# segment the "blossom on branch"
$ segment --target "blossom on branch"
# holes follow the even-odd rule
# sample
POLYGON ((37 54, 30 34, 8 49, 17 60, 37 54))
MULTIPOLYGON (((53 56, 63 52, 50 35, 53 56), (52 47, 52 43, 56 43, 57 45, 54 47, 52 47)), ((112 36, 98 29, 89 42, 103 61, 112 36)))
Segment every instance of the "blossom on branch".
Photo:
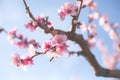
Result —
POLYGON ((67 37, 66 35, 56 35, 52 37, 49 41, 45 41, 43 45, 42 44, 42 49, 43 53, 48 52, 46 53, 50 55, 51 52, 52 57, 55 57, 58 55, 60 56, 61 55, 66 51, 68 46, 66 45, 67 37), (54 56, 53 55, 54 52, 54 56), (53 53, 52 54, 52 52, 53 52, 53 53))
POLYGON ((63 21, 64 20, 66 15, 76 16, 77 15, 77 11, 78 9, 77 5, 76 5, 72 3, 67 2, 63 5, 65 6, 62 6, 59 10, 58 8, 58 13, 60 17, 61 20, 63 21))

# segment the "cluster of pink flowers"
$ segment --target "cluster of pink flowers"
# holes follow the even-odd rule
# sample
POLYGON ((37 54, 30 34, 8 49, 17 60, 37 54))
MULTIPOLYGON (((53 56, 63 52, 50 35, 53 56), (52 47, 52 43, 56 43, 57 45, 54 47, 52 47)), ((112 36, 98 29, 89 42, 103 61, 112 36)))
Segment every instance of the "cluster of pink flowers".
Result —
POLYGON ((37 29, 38 23, 36 22, 29 22, 25 24, 25 27, 28 29, 30 29, 30 31, 35 31, 37 29))
POLYGON ((57 35, 53 37, 48 41, 45 41, 43 45, 42 46, 42 51, 44 52, 46 52, 50 55, 48 56, 57 57, 61 55, 66 51, 68 46, 66 45, 67 37, 68 36, 62 35, 57 35))
POLYGON ((17 53, 16 53, 12 56, 11 63, 13 64, 17 66, 17 67, 21 67, 24 68, 24 67, 29 65, 29 66, 33 65, 33 61, 31 57, 27 55, 26 55, 22 57, 19 57, 21 56, 17 53))
POLYGON ((64 20, 66 15, 76 16, 77 15, 77 11, 78 9, 77 5, 76 5, 72 3, 67 2, 63 5, 65 6, 62 6, 59 10, 58 8, 58 13, 60 17, 61 20, 63 21, 64 20))
POLYGON ((39 43, 37 43, 34 39, 29 41, 28 40, 26 37, 25 39, 21 33, 19 34, 16 33, 16 30, 18 29, 14 28, 12 29, 8 32, 8 39, 10 42, 12 44, 20 48, 25 48, 26 50, 29 46, 29 44, 33 45, 36 49, 37 48, 39 47, 39 43), (18 41, 14 39, 17 38, 18 40, 18 41))
POLYGON ((42 25, 43 26, 48 26, 46 27, 50 28, 54 26, 52 22, 47 20, 48 18, 41 15, 42 16, 38 16, 36 19, 36 21, 26 23, 25 26, 27 29, 30 29, 30 31, 35 31, 38 27, 38 23, 40 27, 42 25))
POLYGON ((99 23, 108 34, 111 39, 113 40, 117 40, 118 38, 118 37, 114 29, 118 28, 113 26, 115 25, 111 25, 108 21, 108 17, 105 15, 101 15, 99 22, 99 23))
POLYGON ((116 65, 116 63, 120 61, 120 52, 119 51, 115 53, 110 55, 107 48, 106 47, 102 41, 98 41, 97 44, 97 46, 101 51, 103 55, 103 59, 104 63, 106 66, 107 67, 112 70, 115 69, 116 65))

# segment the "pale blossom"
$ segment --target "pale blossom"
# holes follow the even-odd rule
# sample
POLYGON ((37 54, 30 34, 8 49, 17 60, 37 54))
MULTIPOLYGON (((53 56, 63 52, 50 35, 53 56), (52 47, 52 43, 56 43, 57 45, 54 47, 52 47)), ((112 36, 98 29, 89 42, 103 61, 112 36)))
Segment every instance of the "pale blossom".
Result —
POLYGON ((83 22, 81 22, 82 26, 81 24, 81 32, 84 33, 87 31, 87 25, 83 22))
POLYGON ((42 51, 45 52, 51 49, 52 47, 52 46, 51 42, 47 41, 45 41, 42 46, 42 51))
POLYGON ((117 39, 117 35, 115 31, 114 30, 110 30, 109 33, 110 38, 114 40, 117 39))
POLYGON ((103 26, 103 29, 107 32, 109 32, 111 29, 111 25, 109 23, 105 23, 103 26))
POLYGON ((98 19, 100 14, 97 12, 93 12, 95 13, 88 14, 88 17, 90 21, 92 21, 98 19))
POLYGON ((8 35, 7 38, 9 42, 13 45, 14 43, 14 36, 12 35, 8 35))
POLYGON ((30 45, 28 49, 29 55, 31 57, 37 54, 37 53, 34 46, 32 45, 30 45))
MULTIPOLYGON (((88 6, 92 1, 93 0, 83 0, 83 6, 88 6)), ((80 4, 80 3, 79 2, 79 4, 80 4)))
POLYGON ((96 2, 92 2, 89 4, 89 8, 92 10, 96 10, 96 2))
POLYGON ((12 56, 11 63, 17 66, 18 68, 21 64, 21 59, 19 54, 17 53, 16 53, 12 56))
POLYGON ((49 51, 48 53, 47 51, 47 56, 50 58, 57 58, 61 56, 55 51, 49 51))
POLYGON ((88 27, 88 29, 90 33, 92 36, 96 36, 97 34, 95 28, 96 27, 95 24, 89 24, 88 27))
POLYGON ((111 56, 110 56, 106 55, 108 56, 103 56, 103 61, 106 67, 112 70, 115 69, 116 60, 115 57, 111 56))
POLYGON ((106 46, 104 44, 102 40, 98 40, 97 42, 97 46, 103 54, 103 55, 107 55, 108 54, 108 50, 106 46))
POLYGON ((99 23, 102 27, 107 21, 108 23, 108 17, 106 15, 102 15, 99 20, 99 23))

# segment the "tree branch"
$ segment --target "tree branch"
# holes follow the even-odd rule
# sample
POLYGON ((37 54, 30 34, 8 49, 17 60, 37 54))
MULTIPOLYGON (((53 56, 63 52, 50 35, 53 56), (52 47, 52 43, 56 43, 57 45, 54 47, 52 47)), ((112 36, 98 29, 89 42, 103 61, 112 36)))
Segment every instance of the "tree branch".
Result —
POLYGON ((69 37, 68 35, 69 39, 70 40, 71 40, 79 44, 79 45, 82 49, 84 53, 84 54, 81 55, 84 56, 93 68, 95 72, 96 77, 97 76, 101 76, 108 77, 120 78, 120 70, 112 70, 106 69, 100 66, 95 57, 90 50, 87 45, 87 43, 84 39, 82 35, 74 34, 69 37))
POLYGON ((35 21, 35 19, 31 12, 30 11, 28 6, 27 5, 26 1, 24 0, 23 1, 24 5, 26 9, 26 13, 31 20, 34 21, 35 21))
POLYGON ((81 3, 79 6, 78 11, 78 12, 76 16, 73 16, 72 23, 70 30, 71 33, 75 33, 76 29, 77 23, 74 22, 79 20, 78 19, 82 8, 82 6, 83 0, 77 0, 82 2, 81 3))
MULTIPOLYGON (((78 44, 80 44, 78 45, 82 48, 83 54, 81 54, 82 56, 86 58, 86 59, 90 64, 93 68, 95 72, 96 76, 112 77, 116 78, 120 78, 120 70, 112 70, 106 69, 100 66, 95 57, 90 50, 87 43, 83 37, 82 35, 79 35, 75 33, 67 32, 60 30, 56 29, 48 30, 49 29, 45 26, 40 25, 42 24, 38 24, 40 27, 41 28, 46 31, 48 31, 48 33, 51 33, 53 35, 59 34, 63 34, 67 36, 69 40, 70 40, 78 44)), ((32 19, 34 22, 35 20, 35 19, 27 6, 26 2, 24 1, 26 0, 23 0, 26 10, 27 13, 31 20, 32 19)))

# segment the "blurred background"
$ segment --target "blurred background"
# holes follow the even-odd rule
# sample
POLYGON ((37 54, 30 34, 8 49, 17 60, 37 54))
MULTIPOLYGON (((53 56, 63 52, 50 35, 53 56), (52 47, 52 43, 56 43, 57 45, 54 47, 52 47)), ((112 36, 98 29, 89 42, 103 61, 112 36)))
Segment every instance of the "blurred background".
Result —
MULTIPOLYGON (((34 65, 30 67, 29 66, 27 71, 23 71, 21 68, 17 68, 13 65, 10 62, 11 56, 15 53, 17 52, 21 54, 21 55, 26 53, 27 51, 23 49, 20 49, 10 44, 8 40, 7 39, 7 34, 3 33, 1 34, 0 35, 0 80, 114 80, 114 78, 111 78, 97 77, 94 75, 94 71, 87 61, 81 56, 78 57, 77 55, 72 56, 68 58, 67 54, 63 56, 50 62, 48 57, 46 56, 38 56, 35 58, 34 59, 34 65)), ((0 0, 0 26, 4 27, 7 31, 12 28, 14 27, 18 28, 18 33, 21 32, 25 35, 24 36, 29 38, 30 39, 35 38, 41 45, 44 41, 45 40, 50 40, 48 39, 52 36, 44 34, 43 30, 39 29, 38 30, 34 32, 30 32, 29 30, 25 29, 24 24, 29 21, 28 17, 26 15, 24 6, 22 0, 0 0)), ((54 22, 55 28, 61 29, 66 31, 70 29, 69 28, 71 22, 71 18, 67 16, 64 22, 61 22, 61 20, 59 18, 57 11, 64 3, 69 1, 71 2, 75 2, 75 0, 54 0, 50 1, 44 0, 26 0, 29 6, 31 11, 35 17, 36 17, 42 14, 49 16, 49 19, 54 22)), ((120 0, 94 0, 97 2, 97 6, 100 13, 108 15, 110 23, 111 22, 116 22, 120 23, 120 0)), ((99 39, 107 40, 106 44, 110 45, 108 47, 111 53, 111 41, 109 41, 109 39, 106 33, 98 26, 97 25, 97 29, 101 34, 101 38, 99 39)), ((102 60, 102 55, 100 51, 96 48, 92 49, 92 51, 95 56, 100 64, 101 65, 104 67, 105 67, 102 60)), ((82 21, 87 21, 87 19, 88 11, 83 9, 81 12, 80 19, 82 21)), ((72 47, 70 48, 71 50, 78 49, 78 45, 70 42, 68 42, 72 47)), ((96 24, 98 24, 97 21, 96 24)))

